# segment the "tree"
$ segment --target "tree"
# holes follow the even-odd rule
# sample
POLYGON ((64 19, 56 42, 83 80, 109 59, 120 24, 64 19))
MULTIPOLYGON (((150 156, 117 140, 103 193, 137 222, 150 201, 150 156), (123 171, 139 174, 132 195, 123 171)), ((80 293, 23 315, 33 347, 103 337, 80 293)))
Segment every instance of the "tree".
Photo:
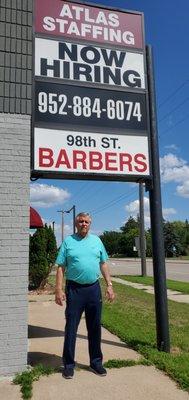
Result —
POLYGON ((118 245, 119 253, 128 257, 132 257, 136 256, 136 252, 134 251, 135 241, 135 237, 138 236, 138 228, 132 228, 134 229, 130 229, 127 233, 121 235, 119 240, 118 245))
POLYGON ((37 229, 33 236, 30 236, 30 240, 29 263, 29 288, 37 288, 44 285, 49 274, 51 270, 56 257, 57 251, 56 241, 55 236, 51 228, 45 225, 45 227, 37 229))
POLYGON ((178 233, 177 233, 173 223, 164 221, 163 224, 164 241, 165 251, 165 256, 168 257, 172 257, 175 255, 179 256, 182 252, 182 248, 180 239, 178 233))
POLYGON ((132 229, 138 229, 138 232, 137 236, 139 233, 139 221, 134 219, 131 215, 127 221, 124 226, 120 227, 120 229, 123 233, 127 233, 132 229))
POLYGON ((152 240, 151 233, 151 229, 148 229, 145 235, 146 237, 146 256, 148 257, 152 257, 152 240))
POLYGON ((113 255, 118 253, 118 242, 121 234, 120 232, 112 231, 105 231, 100 237, 107 251, 108 255, 112 256, 113 255))
POLYGON ((45 239, 47 240, 46 245, 46 250, 47 254, 48 264, 52 266, 54 263, 56 258, 57 252, 57 247, 56 238, 51 226, 47 227, 45 224, 47 238, 45 239))

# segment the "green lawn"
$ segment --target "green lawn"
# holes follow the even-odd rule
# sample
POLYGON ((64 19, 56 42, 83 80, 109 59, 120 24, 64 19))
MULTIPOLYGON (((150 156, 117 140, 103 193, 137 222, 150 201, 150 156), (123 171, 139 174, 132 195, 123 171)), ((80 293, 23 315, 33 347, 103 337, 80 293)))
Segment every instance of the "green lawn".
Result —
MULTIPOLYGON (((181 292, 185 294, 189 294, 189 282, 181 282, 167 279, 167 288, 173 290, 175 290, 181 292)), ((153 287, 153 277, 147 276, 146 277, 129 275, 122 275, 120 276, 116 276, 118 277, 125 280, 136 283, 140 283, 146 285, 152 285, 153 287)))
POLYGON ((116 283, 113 284, 117 295, 114 303, 110 304, 104 301, 103 313, 103 317, 102 321, 104 326, 110 331, 118 336, 121 340, 125 342, 131 347, 139 352, 150 361, 159 368, 163 370, 175 380, 179 383, 182 388, 189 390, 189 304, 183 304, 169 301, 169 316, 171 347, 171 353, 159 352, 156 348, 156 330, 154 304, 154 296, 137 289, 116 283))
MULTIPOLYGON (((136 350, 157 367, 164 371, 176 381, 184 389, 189 390, 189 304, 184 304, 171 301, 168 301, 169 313, 169 319, 171 346, 171 353, 159 352, 156 347, 156 328, 155 317, 154 296, 143 291, 114 282, 113 284, 116 294, 116 298, 115 303, 111 304, 104 300, 103 313, 102 320, 103 326, 116 335, 130 347, 136 350)), ((175 290, 179 290, 185 293, 189 293, 189 283, 173 281, 167 280, 168 288, 175 290)), ((138 276, 120 277, 134 282, 153 284, 153 278, 148 277, 144 278, 138 276)), ((55 276, 50 276, 49 281, 53 286, 55 281, 55 276)), ((103 280, 102 281, 102 289, 105 290, 103 280)), ((119 361, 124 364, 125 361, 119 361)))

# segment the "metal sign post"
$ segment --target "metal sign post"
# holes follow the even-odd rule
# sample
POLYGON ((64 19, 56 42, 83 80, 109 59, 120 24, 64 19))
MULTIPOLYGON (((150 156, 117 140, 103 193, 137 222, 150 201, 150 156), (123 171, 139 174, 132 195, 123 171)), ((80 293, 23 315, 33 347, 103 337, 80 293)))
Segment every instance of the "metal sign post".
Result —
POLYGON ((157 337, 157 345, 158 349, 166 352, 170 352, 169 328, 168 321, 168 313, 167 296, 166 281, 165 258, 163 232, 162 204, 161 199, 160 179, 159 156, 159 151, 157 129, 156 104, 155 99, 155 89, 153 69, 153 63, 152 50, 150 46, 147 46, 147 67, 149 90, 150 125, 151 135, 151 158, 153 175, 152 180, 152 186, 149 191, 150 203, 151 224, 152 236, 153 260, 154 279, 155 299, 156 315, 157 337))
POLYGON ((146 270, 146 241, 145 234, 144 215, 144 186, 143 182, 139 182, 139 205, 140 225, 140 248, 141 266, 141 272, 142 276, 146 276, 147 275, 146 270))

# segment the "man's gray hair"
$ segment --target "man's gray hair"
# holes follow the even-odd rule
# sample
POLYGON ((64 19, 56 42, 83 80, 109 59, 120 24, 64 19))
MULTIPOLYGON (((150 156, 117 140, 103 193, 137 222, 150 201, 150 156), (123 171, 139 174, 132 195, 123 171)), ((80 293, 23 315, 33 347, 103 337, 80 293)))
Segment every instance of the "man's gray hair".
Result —
POLYGON ((77 220, 81 217, 89 217, 90 219, 90 223, 92 219, 90 214, 86 212, 81 212, 78 214, 77 215, 75 219, 75 222, 77 222, 77 220))

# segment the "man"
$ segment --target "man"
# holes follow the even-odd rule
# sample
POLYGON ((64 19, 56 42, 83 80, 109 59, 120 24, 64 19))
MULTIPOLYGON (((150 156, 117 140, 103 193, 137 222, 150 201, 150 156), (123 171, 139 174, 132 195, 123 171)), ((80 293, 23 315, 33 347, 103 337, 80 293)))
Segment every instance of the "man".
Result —
POLYGON ((63 354, 63 376, 68 379, 72 378, 74 374, 75 361, 74 360, 77 329, 81 318, 82 312, 85 311, 86 324, 88 333, 90 367, 93 372, 101 376, 106 376, 106 371, 102 364, 101 339, 101 309, 102 305, 101 292, 99 282, 100 271, 106 281, 106 296, 109 301, 113 301, 115 297, 111 281, 109 270, 106 261, 108 257, 105 249, 99 237, 95 235, 89 234, 91 222, 91 216, 87 213, 79 213, 76 217, 76 223, 77 233, 67 237, 63 242, 59 251, 56 263, 58 266, 56 278, 56 285, 55 298, 56 304, 62 306, 66 299, 66 307, 65 314, 66 318, 65 335, 63 354), (66 282, 65 293, 62 288, 64 273, 66 278, 66 282))

